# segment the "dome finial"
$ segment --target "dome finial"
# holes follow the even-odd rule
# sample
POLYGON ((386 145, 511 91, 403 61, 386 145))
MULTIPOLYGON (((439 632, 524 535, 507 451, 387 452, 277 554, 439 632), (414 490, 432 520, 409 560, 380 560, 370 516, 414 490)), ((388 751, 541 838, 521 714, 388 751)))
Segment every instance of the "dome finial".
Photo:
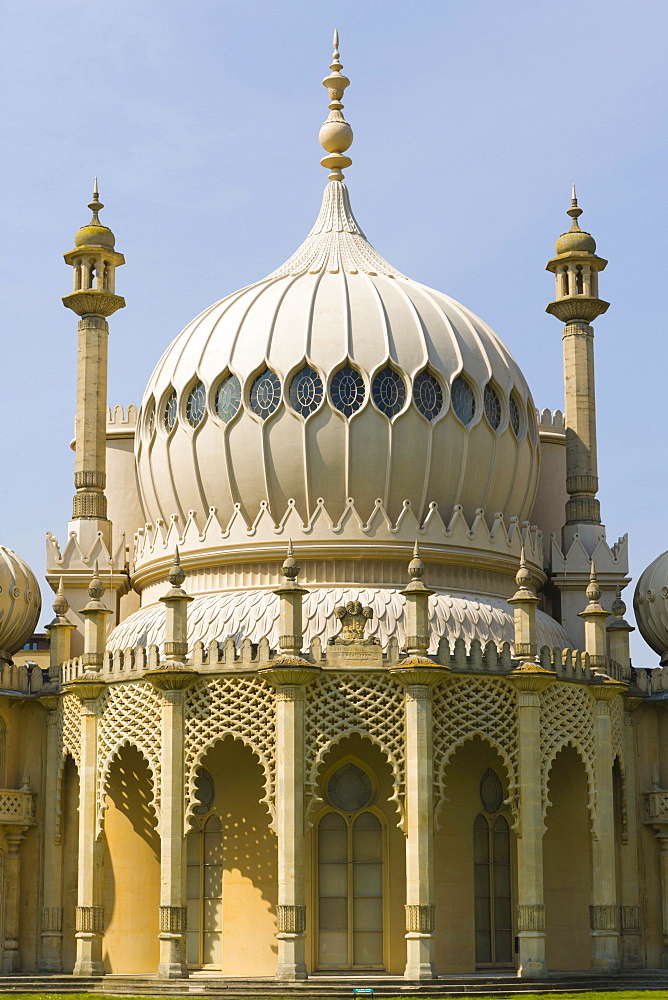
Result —
POLYGON ((341 99, 350 82, 348 78, 341 73, 342 65, 340 61, 338 31, 335 29, 333 41, 334 50, 330 66, 331 72, 322 82, 328 91, 330 99, 329 107, 330 112, 326 121, 320 129, 319 142, 328 154, 320 160, 321 165, 330 170, 329 179, 335 181, 343 181, 342 169, 350 166, 353 162, 345 153, 353 141, 353 134, 350 126, 345 120, 342 112, 343 106, 341 99))
POLYGON ((89 225, 93 225, 100 226, 101 224, 99 218, 99 212, 104 206, 99 199, 98 180, 97 175, 94 179, 94 186, 92 200, 88 205, 92 212, 93 216, 89 225))
POLYGON ((573 232, 577 232, 581 231, 577 220, 583 211, 578 205, 575 184, 573 181, 571 196, 571 205, 569 209, 567 209, 567 214, 571 217, 572 221, 570 231, 573 232))

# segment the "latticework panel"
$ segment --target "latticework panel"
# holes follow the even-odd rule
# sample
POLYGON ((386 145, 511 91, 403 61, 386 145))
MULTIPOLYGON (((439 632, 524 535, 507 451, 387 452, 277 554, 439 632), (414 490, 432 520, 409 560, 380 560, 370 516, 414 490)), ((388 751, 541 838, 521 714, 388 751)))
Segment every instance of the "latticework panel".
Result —
POLYGON ((194 800, 196 770, 204 754, 212 745, 228 736, 238 739, 250 748, 258 758, 265 777, 265 794, 263 800, 271 816, 273 829, 275 825, 275 692, 265 681, 256 676, 212 678, 197 684, 188 691, 186 702, 185 737, 186 819, 190 816, 194 800))
POLYGON ((331 747, 350 735, 357 734, 368 738, 379 747, 392 769, 394 791, 392 799, 396 804, 402 819, 405 776, 404 747, 404 693, 400 685, 387 674, 377 673, 342 672, 323 676, 307 690, 305 721, 305 777, 307 800, 307 820, 310 822, 321 800, 318 794, 318 772, 324 757, 331 747))
POLYGON ((621 781, 621 830, 622 842, 626 843, 628 839, 628 803, 626 777, 626 770, 624 746, 624 706, 622 696, 617 696, 610 701, 611 729, 612 756, 613 764, 616 759, 619 766, 621 781))
POLYGON ((519 775, 517 714, 517 695, 515 689, 503 679, 473 676, 469 677, 453 677, 447 685, 435 690, 433 708, 433 731, 434 777, 436 788, 436 816, 445 799, 446 769, 455 751, 468 740, 478 737, 492 746, 502 758, 508 781, 508 795, 507 804, 512 813, 515 829, 518 824, 518 797, 519 775))
POLYGON ((541 757, 543 812, 544 823, 550 805, 548 785, 550 769, 559 751, 570 745, 577 750, 585 766, 588 784, 588 802, 592 824, 595 829, 596 817, 596 797, 595 774, 596 763, 593 702, 587 688, 566 683, 552 684, 543 695, 541 705, 541 757))
POLYGON ((74 695, 65 695, 60 700, 58 708, 58 729, 60 753, 61 760, 69 753, 79 769, 80 763, 81 738, 80 705, 79 699, 74 695))
POLYGON ((101 697, 99 709, 97 757, 98 767, 98 836, 102 829, 104 810, 104 800, 111 764, 124 745, 131 745, 137 748, 146 759, 152 773, 153 787, 153 805, 157 814, 160 806, 161 766, 161 697, 151 684, 145 682, 116 684, 107 687, 101 697))

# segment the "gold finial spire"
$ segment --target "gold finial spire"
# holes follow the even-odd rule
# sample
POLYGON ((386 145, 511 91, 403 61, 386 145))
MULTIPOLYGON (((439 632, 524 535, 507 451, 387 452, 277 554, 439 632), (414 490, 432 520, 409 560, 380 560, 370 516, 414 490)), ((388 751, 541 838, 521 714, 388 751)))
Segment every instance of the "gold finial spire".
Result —
POLYGON ((320 129, 319 140, 328 155, 321 159, 321 165, 330 170, 329 180, 343 180, 342 169, 350 166, 353 162, 345 153, 352 143, 353 135, 351 127, 345 120, 342 112, 343 106, 341 99, 350 82, 340 71, 342 67, 338 46, 338 31, 335 30, 333 41, 334 50, 330 66, 331 72, 322 82, 328 91, 330 99, 329 107, 330 112, 326 121, 320 129))

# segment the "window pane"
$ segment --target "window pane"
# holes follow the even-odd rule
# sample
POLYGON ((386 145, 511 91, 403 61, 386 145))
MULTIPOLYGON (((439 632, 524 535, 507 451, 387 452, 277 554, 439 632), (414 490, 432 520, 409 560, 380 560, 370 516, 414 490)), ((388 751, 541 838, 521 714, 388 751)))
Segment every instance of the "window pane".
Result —
POLYGON ((489 900, 483 897, 476 897, 475 902, 475 921, 476 929, 483 930, 489 929, 491 925, 489 900))
POLYGON ((495 924, 496 931, 509 930, 512 928, 512 920, 511 903, 510 898, 496 898, 494 902, 495 924))
POLYGON ((321 897, 319 901, 319 926, 320 930, 346 930, 348 925, 347 898, 343 897, 321 897))
POLYGON ((496 963, 512 963, 513 959, 512 946, 512 935, 510 931, 497 931, 495 935, 495 959, 496 963))
POLYGON ((203 901, 203 929, 206 931, 220 931, 222 928, 222 900, 219 898, 208 898, 203 901))
POLYGON ((474 862, 477 864, 487 864, 489 860, 489 833, 486 821, 483 819, 485 826, 485 830, 475 830, 474 835, 474 862))
POLYGON ((347 834, 346 830, 335 830, 319 829, 319 857, 321 863, 342 862, 347 862, 347 834))
POLYGON ((358 932, 356 931, 353 936, 353 951, 354 953, 353 964, 357 966, 374 965, 383 965, 383 937, 381 932, 358 932))
POLYGON ((200 892, 200 866, 188 865, 187 870, 187 897, 191 899, 195 898, 199 898, 200 892))
POLYGON ((210 865, 204 866, 203 875, 203 897, 220 897, 222 894, 222 867, 218 865, 210 865))
POLYGON ((491 945, 491 934, 487 931, 481 931, 477 930, 475 935, 476 949, 476 963, 481 964, 488 964, 492 962, 491 945))
POLYGON ((353 831, 353 860, 357 862, 360 861, 373 861, 380 862, 382 855, 382 834, 381 830, 357 830, 356 827, 353 831))
POLYGON ((319 934, 319 947, 318 951, 319 965, 324 966, 346 966, 348 963, 348 935, 347 931, 340 931, 321 931, 319 934))
POLYGON ((200 864, 200 847, 201 841, 199 832, 195 832, 187 835, 186 839, 187 849, 187 860, 188 864, 200 864))
POLYGON ((187 924, 188 932, 200 930, 199 929, 200 903, 199 898, 195 900, 190 900, 187 905, 187 924))
POLYGON ((495 896, 506 897, 510 897, 511 890, 510 885, 510 867, 506 865, 496 865, 494 869, 494 888, 495 896))
POLYGON ((490 892, 489 865, 485 864, 476 864, 474 867, 474 890, 476 896, 489 898, 490 892))
POLYGON ((321 864, 319 867, 319 896, 338 896, 347 897, 347 864, 321 864))
POLYGON ((382 903, 382 897, 360 897, 353 900, 353 924, 355 932, 360 931, 382 931, 383 924, 382 903))
POLYGON ((220 967, 222 963, 222 936, 220 932, 215 933, 205 932, 203 935, 203 965, 214 965, 220 967))
POLYGON ((382 896, 382 865, 378 863, 355 863, 353 866, 353 894, 356 896, 382 896))
POLYGON ((218 832, 210 833, 205 831, 204 836, 204 864, 220 864, 222 861, 222 833, 218 832))
POLYGON ((186 957, 188 965, 200 965, 199 948, 199 935, 198 931, 193 932, 189 931, 187 935, 186 957))

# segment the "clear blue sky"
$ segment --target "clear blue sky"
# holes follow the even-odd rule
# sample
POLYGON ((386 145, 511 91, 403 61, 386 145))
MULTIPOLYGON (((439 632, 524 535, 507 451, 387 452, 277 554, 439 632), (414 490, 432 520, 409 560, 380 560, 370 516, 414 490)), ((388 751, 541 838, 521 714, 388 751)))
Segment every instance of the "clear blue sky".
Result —
MULTIPOLYGON (((543 310, 553 293, 552 276, 543 269, 565 224, 571 181, 576 180, 586 227, 609 262, 600 290, 612 307, 596 326, 601 501, 610 542, 628 530, 633 576, 668 545, 665 315, 668 8, 663 0, 511 0, 420 0, 413 2, 274 0, 119 0, 105 4, 81 0, 25 0, 4 4, 0 16, 3 157, 0 161, 0 370, 3 374, 0 540, 21 553, 41 576, 47 528, 64 542, 71 504, 76 318, 59 303, 72 278, 60 255, 71 248, 74 231, 87 220, 92 177, 98 173, 104 214, 127 261, 117 280, 128 307, 111 320, 109 402, 139 403, 150 372, 166 344, 206 305, 274 269, 298 245, 316 216, 324 180, 316 134, 325 114, 326 94, 320 83, 330 61, 332 28, 339 28, 344 69, 350 79, 345 112, 355 131, 348 181, 355 211, 371 242, 401 270, 456 297, 483 317, 504 338, 528 377, 538 407, 562 406, 561 329, 543 310)), ((635 633, 634 659, 637 665, 657 660, 635 633)))

